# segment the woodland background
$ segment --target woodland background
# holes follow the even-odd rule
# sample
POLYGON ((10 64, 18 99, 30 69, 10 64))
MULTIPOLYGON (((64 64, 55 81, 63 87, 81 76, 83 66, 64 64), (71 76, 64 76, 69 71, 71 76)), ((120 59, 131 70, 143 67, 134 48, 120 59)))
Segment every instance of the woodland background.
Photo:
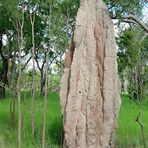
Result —
MULTIPOLYGON (((55 148, 61 146, 62 130, 59 95, 60 83, 60 79, 63 73, 64 63, 64 56, 70 44, 74 29, 76 16, 79 5, 79 0, 43 0, 1 0, 0 3, 0 84, 0 147, 5 148, 14 148, 21 145, 23 148, 40 147, 48 147, 55 148)), ((115 32, 117 45, 118 65, 118 69, 122 87, 122 91, 121 95, 122 99, 122 104, 119 119, 119 126, 117 132, 117 147, 124 148, 135 148, 142 147, 146 148, 148 145, 148 35, 147 37, 148 29, 148 2, 144 0, 136 0, 132 1, 122 0, 105 0, 108 9, 115 26, 115 32)))

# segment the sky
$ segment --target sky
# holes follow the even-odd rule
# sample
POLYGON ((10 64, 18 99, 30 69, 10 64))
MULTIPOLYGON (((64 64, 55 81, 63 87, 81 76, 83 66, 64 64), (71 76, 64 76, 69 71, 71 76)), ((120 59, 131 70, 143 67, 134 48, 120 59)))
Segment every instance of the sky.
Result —
POLYGON ((148 1, 143 10, 143 16, 144 14, 143 20, 144 22, 148 22, 148 1))

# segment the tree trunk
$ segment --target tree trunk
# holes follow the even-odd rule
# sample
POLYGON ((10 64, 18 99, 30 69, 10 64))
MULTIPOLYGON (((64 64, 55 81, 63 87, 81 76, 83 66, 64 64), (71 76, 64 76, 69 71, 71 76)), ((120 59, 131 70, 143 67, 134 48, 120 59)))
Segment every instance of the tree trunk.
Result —
POLYGON ((76 24, 73 41, 69 51, 66 53, 65 62, 65 67, 64 74, 61 81, 61 87, 60 96, 62 109, 64 129, 64 139, 63 148, 109 148, 114 147, 115 141, 115 130, 117 126, 117 122, 119 107, 120 107, 119 82, 117 74, 116 49, 116 45, 112 20, 110 19, 108 11, 105 5, 102 0, 80 0, 80 7, 77 15, 76 24))
POLYGON ((42 69, 41 74, 40 87, 40 92, 41 96, 44 96, 45 92, 45 78, 43 70, 42 69))
POLYGON ((8 76, 7 78, 8 70, 8 59, 4 57, 3 53, 2 52, 2 33, 0 36, 0 55, 2 59, 2 67, 0 75, 0 79, 1 83, 0 86, 1 84, 0 89, 0 99, 4 98, 5 96, 5 87, 8 83, 8 76))
POLYGON ((45 148, 46 146, 46 141, 45 143, 46 139, 46 114, 47 100, 47 95, 48 91, 47 88, 48 90, 47 86, 48 88, 47 84, 48 78, 47 80, 48 74, 48 68, 47 64, 48 66, 47 58, 46 56, 46 62, 45 77, 45 83, 44 87, 45 85, 44 94, 44 100, 43 105, 44 103, 43 112, 43 122, 42 137, 42 148, 45 148))
POLYGON ((35 128, 34 113, 34 106, 35 92, 35 38, 34 40, 35 36, 34 29, 35 18, 35 14, 33 13, 34 14, 30 14, 30 18, 32 29, 32 55, 33 67, 32 82, 32 91, 31 106, 31 111, 30 109, 31 113, 31 121, 32 135, 34 138, 35 134, 34 136, 35 132, 35 128))
POLYGON ((21 148, 22 146, 22 135, 21 137, 22 131, 22 120, 21 105, 21 77, 22 73, 21 69, 22 71, 21 66, 21 55, 24 43, 23 29, 24 27, 24 11, 22 11, 22 18, 18 18, 17 26, 18 38, 18 45, 19 49, 18 56, 18 73, 16 90, 17 90, 18 106, 18 148, 21 148))
POLYGON ((13 99, 15 98, 11 99, 10 104, 10 125, 13 130, 15 126, 15 99, 13 99))

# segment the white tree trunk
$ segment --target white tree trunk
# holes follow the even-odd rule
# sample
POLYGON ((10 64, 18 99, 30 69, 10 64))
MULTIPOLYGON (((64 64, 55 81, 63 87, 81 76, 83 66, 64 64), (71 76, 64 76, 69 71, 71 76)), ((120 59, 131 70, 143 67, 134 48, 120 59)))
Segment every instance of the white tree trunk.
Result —
POLYGON ((31 125, 32 135, 34 138, 35 134, 34 136, 35 132, 35 128, 34 113, 34 107, 35 93, 35 41, 34 37, 35 39, 34 26, 35 20, 35 16, 34 12, 32 15, 30 12, 30 18, 32 30, 32 60, 33 64, 32 67, 33 65, 32 76, 32 89, 31 104, 31 110, 30 108, 31 116, 31 125))
POLYGON ((115 131, 117 124, 118 112, 120 107, 119 82, 117 74, 116 49, 116 45, 112 20, 110 19, 108 11, 105 5, 102 0, 81 0, 76 20, 76 26, 74 34, 74 38, 71 46, 69 51, 67 52, 65 60, 65 67, 64 74, 61 81, 61 89, 60 94, 62 110, 63 117, 64 133, 64 139, 63 148, 109 148, 114 147, 115 131))

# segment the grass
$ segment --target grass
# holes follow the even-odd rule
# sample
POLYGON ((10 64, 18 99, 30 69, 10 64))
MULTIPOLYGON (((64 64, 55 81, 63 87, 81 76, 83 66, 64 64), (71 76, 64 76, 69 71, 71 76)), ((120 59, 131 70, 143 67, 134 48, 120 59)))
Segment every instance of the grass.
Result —
MULTIPOLYGON (((142 110, 142 111, 141 120, 144 126, 144 128, 146 140, 148 140, 148 102, 143 102, 142 107, 142 109, 139 107, 138 103, 135 102, 130 100, 129 99, 127 95, 123 95, 122 98, 122 104, 119 117, 119 126, 117 130, 117 137, 116 141, 119 148, 142 148, 143 142, 142 144, 141 132, 140 128, 136 121, 135 120, 139 112, 139 110, 142 110)), ((43 112, 43 98, 38 94, 36 94, 35 103, 35 138, 32 138, 31 134, 30 121, 30 102, 31 100, 30 93, 26 92, 25 91, 22 95, 22 148, 41 148, 41 143, 43 112)), ((54 93, 48 95, 47 107, 46 140, 46 146, 49 148, 59 148, 60 142, 61 136, 60 138, 61 132, 61 118, 60 109, 59 98, 58 94, 54 93)), ((17 148, 17 107, 16 110, 16 116, 15 120, 16 126, 14 130, 10 129, 10 115, 9 111, 10 99, 12 99, 12 97, 8 95, 7 98, 8 99, 0 100, 0 148, 17 148)))
MULTIPOLYGON (((41 146, 42 129, 43 113, 43 98, 38 94, 36 94, 35 103, 35 138, 32 138, 31 134, 31 130, 30 123, 31 125, 30 116, 30 98, 31 98, 29 93, 23 93, 22 102, 22 148, 40 148, 41 146)), ((60 139, 61 139, 60 135, 61 131, 61 118, 60 109, 59 98, 58 94, 54 93, 48 95, 47 107, 47 111, 46 136, 46 146, 52 148, 58 148, 60 144, 60 139)), ((14 130, 10 129, 10 115, 9 111, 10 99, 13 99, 9 96, 6 99, 0 101, 0 145, 2 140, 3 138, 3 143, 5 143, 5 145, 3 148, 16 148, 17 146, 17 126, 16 126, 14 130)), ((15 122, 17 125, 17 113, 16 114, 15 122)), ((1 144, 0 148, 2 148, 1 144)), ((17 112, 17 108, 16 111, 17 112)))
POLYGON ((143 148, 143 143, 140 126, 139 125, 136 121, 136 118, 139 113, 140 112, 141 112, 140 121, 143 125, 144 126, 144 130, 145 138, 148 146, 148 101, 145 101, 140 105, 136 102, 129 99, 127 95, 122 95, 122 103, 119 116, 119 125, 117 131, 117 145, 121 148, 143 148))

